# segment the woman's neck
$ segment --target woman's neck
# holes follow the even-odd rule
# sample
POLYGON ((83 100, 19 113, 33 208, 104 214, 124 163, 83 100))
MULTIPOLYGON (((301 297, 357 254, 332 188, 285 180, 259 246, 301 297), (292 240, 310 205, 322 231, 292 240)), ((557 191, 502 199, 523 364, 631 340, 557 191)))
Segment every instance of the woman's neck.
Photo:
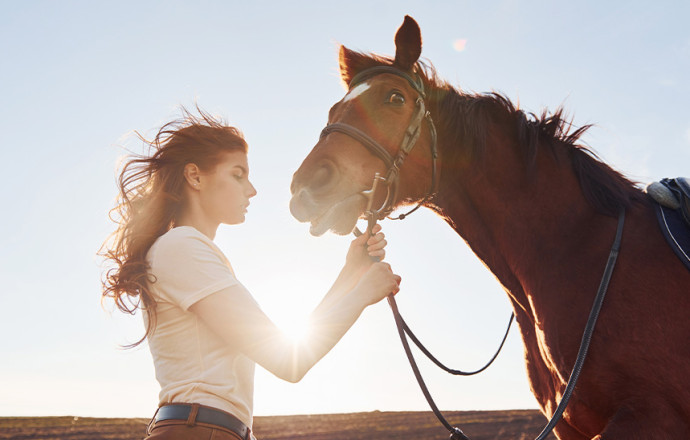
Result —
POLYGON ((210 221, 204 216, 192 209, 186 209, 175 221, 175 227, 184 226, 189 226, 195 228, 210 239, 214 240, 219 224, 215 222, 210 221))

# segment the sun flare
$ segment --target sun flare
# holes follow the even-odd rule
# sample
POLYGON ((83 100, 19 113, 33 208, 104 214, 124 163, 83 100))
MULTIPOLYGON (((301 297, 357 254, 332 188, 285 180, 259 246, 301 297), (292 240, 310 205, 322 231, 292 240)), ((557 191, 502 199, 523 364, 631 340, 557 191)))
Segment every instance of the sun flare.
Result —
POLYGON ((293 313, 288 316, 287 314, 280 319, 276 319, 276 324, 290 341, 297 344, 306 342, 310 334, 310 328, 309 321, 307 316, 302 316, 301 314, 293 313))
POLYGON ((294 322, 285 328, 283 330, 292 341, 296 343, 300 343, 306 341, 310 333, 309 325, 307 324, 306 319, 302 322, 294 322))

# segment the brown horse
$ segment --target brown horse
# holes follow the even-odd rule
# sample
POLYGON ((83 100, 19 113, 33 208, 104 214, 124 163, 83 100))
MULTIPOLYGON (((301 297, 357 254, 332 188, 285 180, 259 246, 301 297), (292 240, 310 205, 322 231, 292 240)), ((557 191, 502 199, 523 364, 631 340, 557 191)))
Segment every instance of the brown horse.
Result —
MULTIPOLYGON (((468 244, 504 286, 513 307, 525 347, 525 359, 532 390, 545 416, 551 416, 560 400, 573 367, 584 328, 615 235, 619 210, 627 212, 621 250, 582 374, 569 405, 555 431, 559 439, 690 439, 690 273, 666 244, 658 228, 651 202, 639 188, 575 142, 587 127, 572 131, 561 110, 537 117, 517 109, 506 97, 496 94, 466 94, 439 79, 432 67, 418 61, 422 48, 418 24, 408 16, 395 36, 396 52, 394 59, 340 49, 341 78, 348 84, 356 74, 375 66, 391 66, 421 80, 425 93, 424 104, 438 130, 438 175, 434 197, 425 198, 432 180, 431 123, 423 119, 416 145, 400 168, 398 190, 393 192, 393 207, 420 202, 443 218, 468 244)), ((293 177, 291 211, 299 221, 310 221, 314 236, 330 230, 340 234, 349 234, 366 207, 374 173, 386 173, 387 165, 350 134, 327 130, 293 177)), ((329 124, 340 123, 355 127, 395 155, 404 138, 420 95, 407 78, 383 70, 362 80, 329 110, 329 124)), ((384 202, 385 190, 374 196, 374 207, 384 202)))

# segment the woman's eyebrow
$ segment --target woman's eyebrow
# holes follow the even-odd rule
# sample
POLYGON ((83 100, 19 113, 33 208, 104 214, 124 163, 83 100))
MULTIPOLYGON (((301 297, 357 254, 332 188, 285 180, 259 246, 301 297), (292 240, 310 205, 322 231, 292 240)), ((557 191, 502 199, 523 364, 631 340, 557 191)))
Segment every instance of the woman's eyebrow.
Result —
POLYGON ((234 168, 238 168, 245 174, 249 173, 248 172, 248 171, 244 166, 240 165, 235 165, 234 168))

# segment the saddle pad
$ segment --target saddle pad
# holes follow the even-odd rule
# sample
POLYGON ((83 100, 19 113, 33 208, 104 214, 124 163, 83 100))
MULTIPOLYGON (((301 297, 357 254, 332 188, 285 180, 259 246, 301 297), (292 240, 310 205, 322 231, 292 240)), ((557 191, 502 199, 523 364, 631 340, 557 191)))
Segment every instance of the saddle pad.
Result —
POLYGON ((656 210, 657 218, 663 234, 669 244, 688 269, 690 270, 690 230, 684 221, 682 214, 680 210, 675 210, 656 204, 656 210))

